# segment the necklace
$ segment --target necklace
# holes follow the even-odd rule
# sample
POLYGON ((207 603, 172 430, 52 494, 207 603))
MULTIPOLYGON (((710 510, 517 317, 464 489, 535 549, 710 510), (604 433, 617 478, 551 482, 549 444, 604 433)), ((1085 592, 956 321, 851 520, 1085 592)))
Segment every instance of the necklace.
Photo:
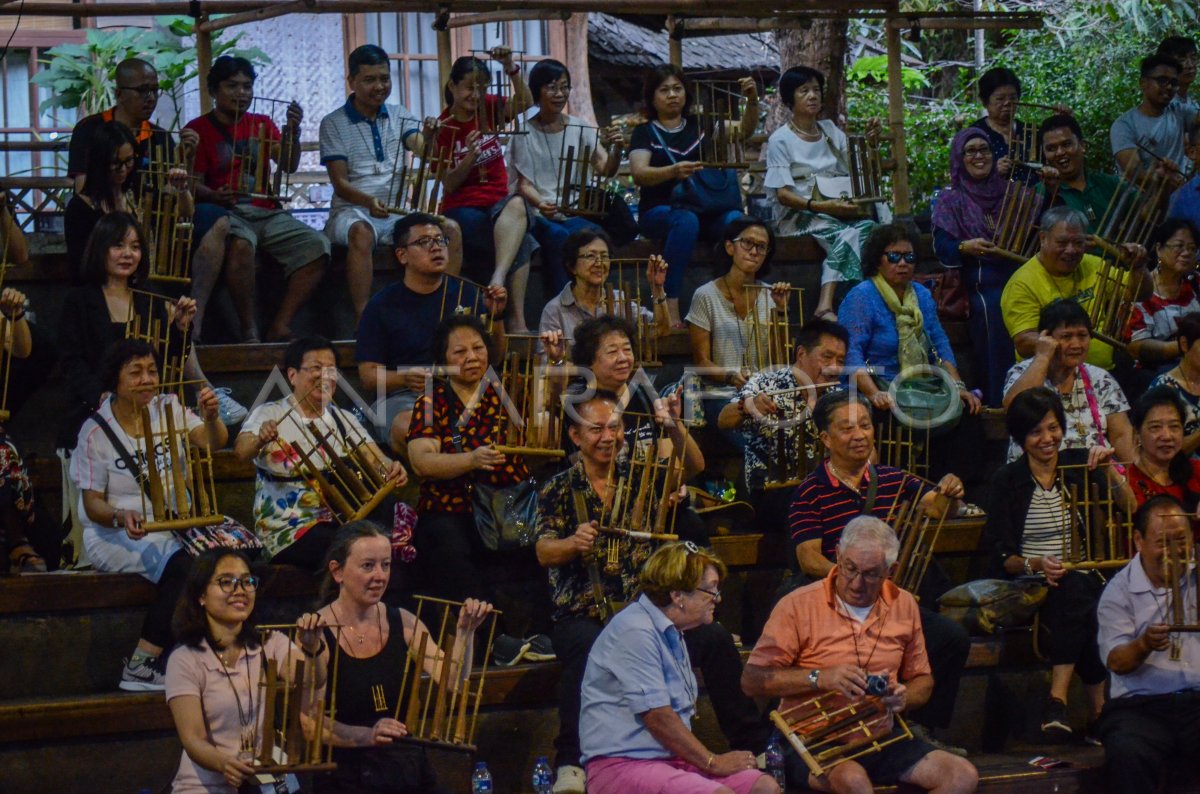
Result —
MULTIPOLYGON (((355 639, 358 646, 363 646, 368 636, 364 633, 359 631, 354 625, 347 623, 340 618, 331 601, 330 606, 330 611, 339 624, 345 625, 355 635, 355 639)), ((376 623, 381 649, 383 644, 382 633, 382 624, 379 606, 377 602, 375 611, 376 623)))
POLYGON ((656 119, 651 122, 665 132, 670 133, 676 133, 684 129, 687 123, 686 119, 681 118, 678 124, 673 127, 668 127, 656 119))
POLYGON ((253 691, 252 679, 248 654, 243 655, 246 671, 248 708, 244 712, 239 694, 228 665, 219 652, 209 646, 213 653, 217 658, 234 695, 237 709, 240 732, 240 739, 239 760, 254 758, 257 754, 257 738, 256 734, 257 712, 253 691))
POLYGON ((865 477, 865 472, 859 475, 859 485, 852 485, 849 480, 849 477, 838 470, 834 465, 831 458, 828 462, 828 466, 831 474, 841 483, 851 490, 856 494, 860 494, 861 480, 864 475, 865 477))
POLYGON ((1186 361, 1181 361, 1177 369, 1182 376, 1185 382, 1186 390, 1194 396, 1200 391, 1197 387, 1191 375, 1188 373, 1185 365, 1186 361))
POLYGON ((788 120, 787 125, 797 136, 805 140, 814 142, 820 140, 823 134, 818 124, 814 122, 812 130, 804 130, 797 126, 793 120, 788 120))
POLYGON ((872 607, 880 604, 879 629, 866 659, 865 664, 861 658, 858 638, 855 623, 862 625, 866 633, 866 621, 857 621, 849 612, 848 605, 838 596, 835 611, 842 617, 850 623, 852 639, 854 644, 856 663, 859 668, 865 672, 869 672, 869 666, 883 633, 882 624, 886 616, 886 607, 880 603, 878 597, 872 607))

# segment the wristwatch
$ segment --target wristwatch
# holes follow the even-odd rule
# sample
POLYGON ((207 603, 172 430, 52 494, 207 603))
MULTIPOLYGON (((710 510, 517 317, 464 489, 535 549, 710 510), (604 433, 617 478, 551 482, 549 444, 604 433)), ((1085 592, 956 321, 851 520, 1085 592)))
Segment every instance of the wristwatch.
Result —
POLYGON ((112 529, 120 529, 124 527, 123 521, 120 520, 120 509, 114 511, 114 514, 112 520, 112 529))
POLYGON ((818 682, 820 670, 818 669, 814 669, 808 674, 807 679, 811 687, 815 690, 819 689, 819 685, 818 682))

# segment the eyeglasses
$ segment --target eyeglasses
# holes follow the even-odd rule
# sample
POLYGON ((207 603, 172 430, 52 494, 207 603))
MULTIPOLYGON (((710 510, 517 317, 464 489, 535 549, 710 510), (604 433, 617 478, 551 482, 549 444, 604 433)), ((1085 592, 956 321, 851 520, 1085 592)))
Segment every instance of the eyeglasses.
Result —
POLYGON ((448 239, 442 235, 437 237, 423 237, 407 243, 405 247, 420 247, 427 251, 431 251, 437 248, 446 248, 448 245, 448 239))
POLYGON ((577 261, 591 265, 597 264, 610 265, 611 261, 610 255, 601 253, 591 252, 586 253, 581 253, 577 255, 577 261))
POLYGON ((111 161, 111 168, 114 170, 125 168, 132 168, 136 162, 136 156, 132 156, 127 158, 111 161))
POLYGON ((327 374, 336 375, 338 370, 337 366, 329 366, 313 365, 306 367, 301 367, 299 371, 300 371, 311 376, 319 376, 327 374))
POLYGON ((1156 76, 1149 76, 1145 78, 1154 81, 1159 87, 1166 88, 1178 88, 1180 84, 1179 80, 1177 78, 1164 75, 1160 75, 1156 76))
POLYGON ((159 85, 155 84, 148 84, 141 86, 117 86, 117 90, 123 90, 135 92, 143 98, 147 98, 151 96, 156 96, 161 93, 161 89, 159 85))
POLYGON ((559 84, 549 84, 544 86, 543 89, 547 94, 556 95, 568 95, 571 90, 571 86, 569 83, 565 84, 559 84))
POLYGON ((258 577, 252 575, 248 575, 241 577, 237 577, 226 575, 222 575, 212 581, 219 587, 221 591, 228 594, 233 592, 240 586, 246 593, 252 593, 256 591, 260 581, 258 577))
POLYGON ((1161 247, 1182 253, 1190 253, 1195 254, 1198 249, 1198 245, 1179 242, 1174 242, 1170 243, 1164 244, 1161 247))
POLYGON ((721 600, 722 595, 719 589, 710 590, 702 587, 695 587, 695 591, 707 594, 715 601, 721 600))
POLYGON ((996 104, 1001 105, 1019 102, 1020 97, 1019 95, 1014 93, 1015 94, 994 94, 988 99, 988 104, 996 104))
POLYGON ((859 569, 851 563, 847 561, 839 561, 839 570, 846 576, 847 580, 853 580, 861 576, 864 582, 871 585, 876 584, 883 580, 886 576, 886 572, 874 571, 864 571, 859 569))
POLYGON ((739 237, 734 240, 746 253, 759 254, 763 254, 767 252, 769 248, 769 243, 756 241, 751 240, 739 237))
POLYGON ((884 255, 890 264, 898 264, 902 259, 905 263, 912 264, 916 263, 917 259, 915 252, 910 251, 908 252, 886 251, 884 255))
POLYGON ((971 158, 982 158, 986 156, 991 156, 991 149, 987 146, 980 147, 965 148, 963 154, 964 158, 970 159, 971 158))

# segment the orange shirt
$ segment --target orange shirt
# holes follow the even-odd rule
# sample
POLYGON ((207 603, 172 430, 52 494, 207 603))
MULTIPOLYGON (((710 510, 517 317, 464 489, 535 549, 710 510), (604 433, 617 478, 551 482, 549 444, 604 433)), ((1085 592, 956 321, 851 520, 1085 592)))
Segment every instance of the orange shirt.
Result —
MULTIPOLYGON (((849 615, 837 599, 834 588, 835 566, 824 580, 794 590, 775 606, 747 663, 763 667, 818 669, 855 663, 871 674, 888 675, 893 684, 897 679, 903 682, 931 672, 925 646, 918 605, 914 597, 888 580, 884 582, 880 597, 865 621, 860 623, 849 615)), ((812 692, 806 691, 782 699, 780 710, 790 708, 812 697, 812 692)))

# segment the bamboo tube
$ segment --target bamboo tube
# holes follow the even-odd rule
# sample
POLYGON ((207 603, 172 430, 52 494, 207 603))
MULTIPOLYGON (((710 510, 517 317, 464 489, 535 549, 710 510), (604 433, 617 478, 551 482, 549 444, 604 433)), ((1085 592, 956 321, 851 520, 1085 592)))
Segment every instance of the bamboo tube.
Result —
POLYGON ((184 450, 188 449, 185 441, 177 438, 172 407, 167 405, 164 412, 166 421, 167 433, 164 440, 165 452, 174 488, 174 506, 176 515, 181 518, 189 517, 188 496, 182 469, 183 462, 177 454, 176 441, 180 441, 184 450))
POLYGON ((643 516, 647 503, 648 491, 652 490, 653 482, 651 477, 657 457, 657 442, 653 447, 647 451, 646 458, 639 481, 631 517, 628 528, 635 531, 641 530, 643 526, 643 516))
POLYGON ((446 718, 447 701, 449 694, 449 689, 451 666, 449 656, 443 652, 441 662, 439 679, 436 689, 433 717, 433 729, 429 737, 434 740, 440 740, 444 734, 450 734, 449 728, 443 732, 443 723, 446 718))
POLYGON ((156 463, 154 435, 149 408, 144 406, 141 410, 141 415, 143 430, 143 447, 146 460, 146 475, 149 484, 151 507, 154 517, 160 519, 165 517, 165 509, 163 485, 156 463))
POLYGON ((309 421, 307 425, 311 437, 328 458, 329 469, 345 489, 344 496, 348 504, 352 498, 360 505, 365 501, 369 500, 371 495, 352 469, 348 466, 329 441, 330 433, 323 433, 314 421, 309 421))
POLYGON ((420 702, 420 686, 430 635, 426 631, 422 636, 418 646, 411 686, 405 724, 411 732, 418 732, 417 722, 420 702))
MULTIPOLYGON (((467 734, 467 743, 473 742, 476 730, 479 710, 484 689, 490 653, 484 655, 479 678, 474 692, 475 698, 472 706, 470 727, 467 734)), ((492 610, 486 647, 492 649, 500 611, 492 610)))
POLYGON ((322 472, 313 462, 310 456, 299 446, 292 447, 300 458, 305 469, 303 475, 321 498, 334 512, 346 517, 353 515, 355 511, 346 501, 340 492, 331 485, 322 472))
POLYGON ((263 710, 263 716, 259 761, 260 765, 269 765, 274 763, 272 750, 274 745, 274 721, 275 717, 278 675, 278 661, 272 658, 267 658, 265 668, 265 681, 259 684, 265 688, 262 694, 263 710))
POLYGON ((824 775, 824 771, 811 754, 803 742, 777 710, 771 710, 769 717, 776 727, 791 745, 796 753, 803 761, 811 774, 819 778, 824 775))

